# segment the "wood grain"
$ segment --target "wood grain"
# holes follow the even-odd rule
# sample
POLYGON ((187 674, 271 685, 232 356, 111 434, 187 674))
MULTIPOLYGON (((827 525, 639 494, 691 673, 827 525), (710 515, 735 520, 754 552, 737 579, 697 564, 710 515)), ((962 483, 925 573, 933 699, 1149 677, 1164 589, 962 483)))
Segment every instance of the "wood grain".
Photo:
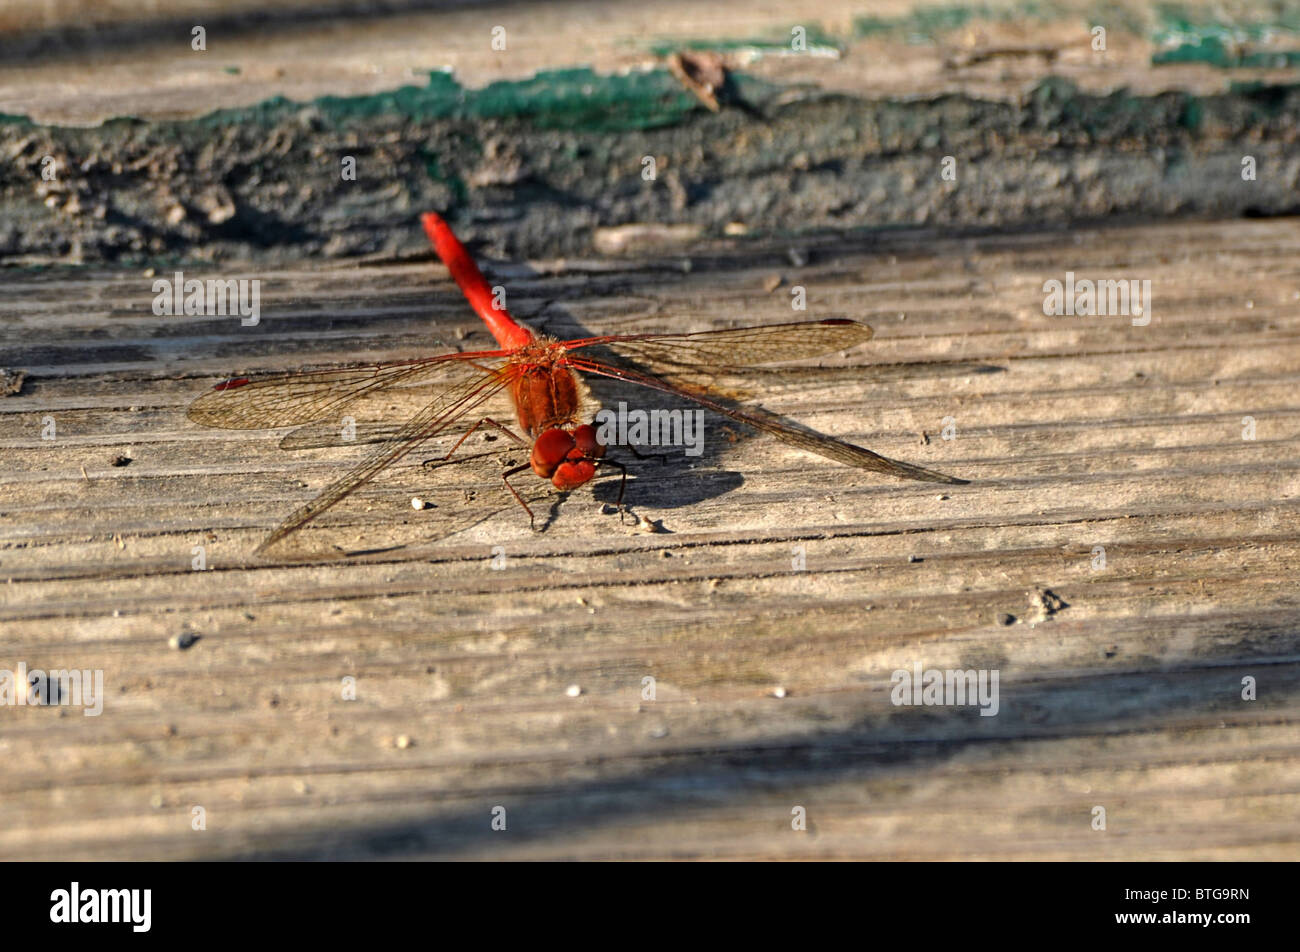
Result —
MULTIPOLYGON (((20 393, 0 398, 0 667, 103 669, 108 699, 99 718, 62 705, 0 709, 0 856, 88 858, 888 858, 1297 859, 1300 796, 1300 607, 1293 568, 1299 553, 1300 226, 1281 220, 941 238, 927 230, 807 242, 808 265, 792 267, 781 244, 719 243, 681 259, 528 262, 488 267, 518 315, 555 334, 698 329, 791 320, 790 285, 808 288, 808 318, 843 314, 874 325, 875 341, 837 357, 762 370, 749 381, 765 408, 883 453, 972 480, 957 488, 889 481, 808 456, 709 416, 705 455, 630 458, 629 506, 664 530, 646 533, 600 511, 617 481, 542 501, 550 525, 534 535, 496 482, 494 460, 430 474, 415 454, 306 539, 366 553, 299 564, 256 560, 249 553, 277 522, 366 451, 357 445, 281 451, 278 432, 199 429, 183 417, 187 403, 224 374, 404 357, 487 342, 442 270, 428 264, 219 273, 263 280, 263 320, 153 316, 151 278, 138 272, 7 273, 0 366, 28 373, 20 393), (1044 316, 1042 283, 1065 275, 1151 278, 1154 318, 1044 316), (999 670, 1001 710, 892 705, 890 675, 912 665, 999 670), (1046 618, 1033 599, 1045 587, 1067 604, 1046 618), (490 505, 463 527, 465 491, 490 505), (167 647, 182 630, 202 636, 186 652, 167 647), (808 831, 791 831, 793 807, 807 808, 808 831), (1258 680, 1258 701, 1241 700, 1244 676, 1258 680), (191 570, 194 545, 205 546, 207 570, 191 570), (490 829, 496 805, 507 809, 507 831, 490 829), (191 830, 193 806, 206 808, 206 830, 191 830), (1093 807, 1107 809, 1106 831, 1091 829, 1093 807), (343 678, 356 678, 357 700, 342 700, 343 678), (412 511, 414 493, 438 508, 412 511)), ((600 404, 646 395, 592 383, 600 404)))

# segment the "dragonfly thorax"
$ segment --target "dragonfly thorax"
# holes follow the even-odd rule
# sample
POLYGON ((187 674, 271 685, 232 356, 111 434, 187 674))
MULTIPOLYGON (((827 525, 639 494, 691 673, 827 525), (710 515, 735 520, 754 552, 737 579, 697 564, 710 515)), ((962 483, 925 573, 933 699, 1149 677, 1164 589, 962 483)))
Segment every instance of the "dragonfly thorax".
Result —
POLYGON ((581 399, 578 383, 573 371, 564 363, 565 349, 553 341, 537 340, 510 357, 507 372, 510 377, 510 390, 521 428, 535 439, 551 428, 569 428, 579 423, 581 399))

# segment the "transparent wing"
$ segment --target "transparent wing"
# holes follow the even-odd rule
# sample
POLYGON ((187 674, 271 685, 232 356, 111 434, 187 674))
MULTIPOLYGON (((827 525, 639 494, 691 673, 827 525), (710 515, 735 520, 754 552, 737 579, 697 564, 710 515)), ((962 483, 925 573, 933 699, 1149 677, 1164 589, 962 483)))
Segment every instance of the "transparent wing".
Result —
POLYGON ((873 331, 867 324, 839 318, 808 322, 799 322, 682 334, 625 335, 589 338, 564 343, 570 350, 598 346, 626 359, 654 365, 675 374, 691 372, 712 373, 729 368, 803 359, 827 354, 852 347, 871 339, 873 331))
POLYGON ((754 427, 796 447, 848 465, 905 479, 951 484, 963 484, 967 481, 882 456, 864 448, 785 422, 775 415, 753 408, 743 409, 724 403, 700 389, 677 384, 628 368, 618 367, 582 357, 569 357, 567 363, 578 370, 635 383, 692 401, 730 418, 754 427))
POLYGON ((361 463, 345 475, 331 484, 314 499, 291 514, 256 550, 262 555, 271 546, 325 511, 422 443, 453 425, 469 411, 488 400, 503 388, 509 378, 504 371, 486 371, 472 363, 460 362, 455 368, 464 378, 441 391, 432 402, 408 421, 396 434, 386 440, 361 463))
MULTIPOLYGON (((195 400, 186 411, 191 421, 207 426, 230 429, 260 429, 299 425, 331 418, 360 399, 394 387, 411 387, 431 384, 467 365, 501 356, 500 351, 454 353, 416 360, 357 368, 290 373, 258 379, 240 378, 223 382, 195 400)), ((491 368, 479 367, 479 378, 491 368)))
POLYGON ((298 428, 281 438, 278 445, 280 449, 290 451, 372 444, 386 441, 401 431, 402 423, 358 423, 346 428, 338 423, 332 422, 311 424, 298 428))
MULTIPOLYGON (((426 406, 446 385, 451 369, 446 367, 437 385, 395 386, 361 396, 328 419, 297 427, 280 439, 279 447, 285 451, 379 443, 395 435, 406 421, 426 406)), ((513 417, 514 410, 507 393, 501 393, 493 399, 491 407, 483 407, 484 415, 513 417)))

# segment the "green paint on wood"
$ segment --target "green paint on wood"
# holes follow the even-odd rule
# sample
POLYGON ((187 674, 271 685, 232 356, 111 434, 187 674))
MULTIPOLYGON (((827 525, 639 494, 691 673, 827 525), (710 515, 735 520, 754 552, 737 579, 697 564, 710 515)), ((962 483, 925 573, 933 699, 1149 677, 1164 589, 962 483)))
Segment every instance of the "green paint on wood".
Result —
POLYGON ((860 37, 879 35, 902 35, 911 43, 930 43, 943 35, 963 28, 973 22, 1005 22, 1027 20, 1043 21, 1063 18, 1066 14, 1048 5, 1029 0, 1025 2, 1006 6, 991 6, 983 4, 943 5, 919 7, 900 17, 887 17, 865 16, 854 20, 854 34, 860 37))
POLYGON ((1156 23, 1150 38, 1158 50, 1151 56, 1153 65, 1184 63, 1203 63, 1219 68, 1286 68, 1300 66, 1300 1, 1282 0, 1278 2, 1243 8, 1237 13, 1230 13, 1218 8, 1194 7, 1178 4, 1159 4, 1155 11, 1156 23))
POLYGON ((933 43, 974 23, 1043 22, 1072 19, 1148 37, 1158 50, 1152 55, 1152 65, 1199 62, 1222 68, 1286 68, 1300 66, 1300 0, 1273 0, 1267 3, 1202 6, 1159 4, 1152 11, 1125 0, 1106 0, 1084 7, 1069 8, 1033 0, 999 6, 977 3, 921 6, 899 17, 864 16, 855 19, 853 31, 857 37, 890 36, 915 44, 933 43))
POLYGON ((1152 55, 1152 65, 1198 62, 1225 69, 1238 68, 1289 68, 1300 66, 1300 50, 1282 50, 1272 51, 1244 50, 1236 44, 1226 44, 1217 38, 1211 37, 1196 42, 1181 43, 1152 55))
MULTIPOLYGON (((526 119, 539 128, 576 129, 611 132, 652 128, 674 124, 701 107, 699 102, 665 69, 610 76, 598 75, 587 67, 543 72, 529 79, 495 82, 481 89, 465 89, 448 72, 434 71, 425 86, 407 86, 370 95, 349 97, 325 96, 310 104, 335 123, 365 120, 378 115, 398 115, 421 121, 445 119, 526 119)), ((220 110, 198 121, 220 125, 277 119, 304 106, 276 96, 252 108, 220 110)))

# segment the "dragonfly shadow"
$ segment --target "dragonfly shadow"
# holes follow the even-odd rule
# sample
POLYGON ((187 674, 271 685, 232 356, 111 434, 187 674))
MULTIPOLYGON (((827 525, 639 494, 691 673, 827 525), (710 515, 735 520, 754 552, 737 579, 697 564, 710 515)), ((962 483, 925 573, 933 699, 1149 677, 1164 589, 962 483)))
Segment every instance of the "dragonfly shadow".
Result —
MULTIPOLYGON (((742 485, 745 479, 740 472, 712 470, 702 472, 683 465, 679 456, 644 456, 626 461, 620 458, 616 460, 628 467, 629 473, 622 501, 630 510, 642 506, 658 509, 682 508, 726 494, 742 485), (689 472, 691 479, 682 478, 689 472)), ((620 481, 615 471, 612 476, 592 485, 592 496, 601 504, 613 506, 619 503, 620 481)))

